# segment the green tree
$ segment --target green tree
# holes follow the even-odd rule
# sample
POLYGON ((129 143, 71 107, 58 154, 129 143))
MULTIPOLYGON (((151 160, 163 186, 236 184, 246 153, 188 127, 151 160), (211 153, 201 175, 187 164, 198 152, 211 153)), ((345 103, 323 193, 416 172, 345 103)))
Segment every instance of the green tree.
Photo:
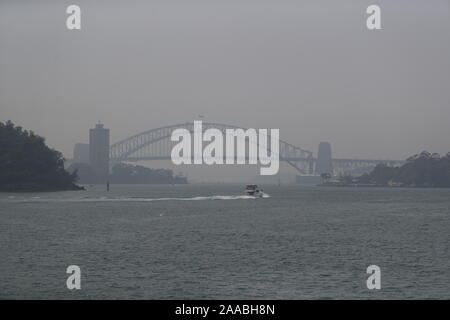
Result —
POLYGON ((24 130, 19 126, 15 126, 10 120, 5 123, 0 122, 0 189, 13 191, 16 190, 51 190, 74 189, 80 188, 74 184, 77 178, 76 173, 70 174, 64 169, 64 159, 61 153, 46 146, 44 138, 37 135, 30 131, 24 130))

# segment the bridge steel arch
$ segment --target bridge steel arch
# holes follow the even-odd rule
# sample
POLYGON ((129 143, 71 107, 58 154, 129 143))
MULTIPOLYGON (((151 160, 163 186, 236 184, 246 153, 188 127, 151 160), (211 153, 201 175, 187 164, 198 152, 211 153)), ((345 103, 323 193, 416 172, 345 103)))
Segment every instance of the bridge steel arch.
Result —
MULTIPOLYGON (((194 131, 194 123, 181 123, 152 129, 139 133, 110 145, 110 160, 113 162, 128 161, 151 160, 164 160, 171 159, 170 155, 173 142, 169 140, 173 130, 180 128, 186 129, 192 134, 194 131)), ((280 139, 279 151, 280 161, 284 161, 294 168, 302 174, 313 173, 314 160, 312 152, 293 145, 280 139)), ((240 129, 247 130, 246 128, 237 126, 217 123, 203 122, 203 130, 214 128, 219 130, 225 135, 225 129, 240 129)))

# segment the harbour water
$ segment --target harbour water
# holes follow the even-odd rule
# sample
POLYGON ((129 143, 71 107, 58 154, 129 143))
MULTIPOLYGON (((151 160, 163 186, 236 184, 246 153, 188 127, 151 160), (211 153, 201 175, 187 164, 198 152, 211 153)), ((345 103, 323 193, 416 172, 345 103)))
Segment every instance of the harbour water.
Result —
POLYGON ((263 186, 266 197, 259 199, 243 196, 243 185, 112 185, 109 193, 104 186, 88 187, 86 191, 47 193, 0 193, 0 298, 5 299, 327 299, 383 299, 450 298, 450 189, 357 188, 324 188, 293 185, 263 186), (381 268, 381 290, 368 290, 366 286, 366 268, 373 263, 381 268), (77 264, 81 269, 81 290, 68 290, 66 286, 66 267, 77 264))

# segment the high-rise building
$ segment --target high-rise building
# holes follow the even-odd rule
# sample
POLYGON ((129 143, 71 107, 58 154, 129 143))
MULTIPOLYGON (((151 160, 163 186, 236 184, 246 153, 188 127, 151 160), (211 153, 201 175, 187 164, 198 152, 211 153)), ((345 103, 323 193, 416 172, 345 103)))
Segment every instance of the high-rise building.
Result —
POLYGON ((109 129, 105 128, 104 129, 104 125, 99 123, 92 129, 90 129, 89 140, 89 163, 91 166, 93 171, 100 179, 104 178, 108 175, 109 171, 109 129))
POLYGON ((320 142, 319 144, 317 160, 315 171, 315 173, 319 175, 325 173, 333 174, 332 161, 332 155, 331 146, 329 142, 320 142))
POLYGON ((73 163, 88 163, 90 162, 89 155, 89 144, 85 143, 76 143, 74 147, 73 156, 73 163))

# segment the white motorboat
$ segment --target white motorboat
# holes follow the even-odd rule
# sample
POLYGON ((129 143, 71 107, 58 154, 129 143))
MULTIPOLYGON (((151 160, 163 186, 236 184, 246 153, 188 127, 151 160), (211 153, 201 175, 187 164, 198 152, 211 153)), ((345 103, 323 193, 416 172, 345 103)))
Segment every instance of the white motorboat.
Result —
POLYGON ((247 185, 245 189, 245 194, 249 196, 258 197, 263 197, 263 191, 259 189, 257 185, 253 184, 249 184, 251 185, 247 185))

